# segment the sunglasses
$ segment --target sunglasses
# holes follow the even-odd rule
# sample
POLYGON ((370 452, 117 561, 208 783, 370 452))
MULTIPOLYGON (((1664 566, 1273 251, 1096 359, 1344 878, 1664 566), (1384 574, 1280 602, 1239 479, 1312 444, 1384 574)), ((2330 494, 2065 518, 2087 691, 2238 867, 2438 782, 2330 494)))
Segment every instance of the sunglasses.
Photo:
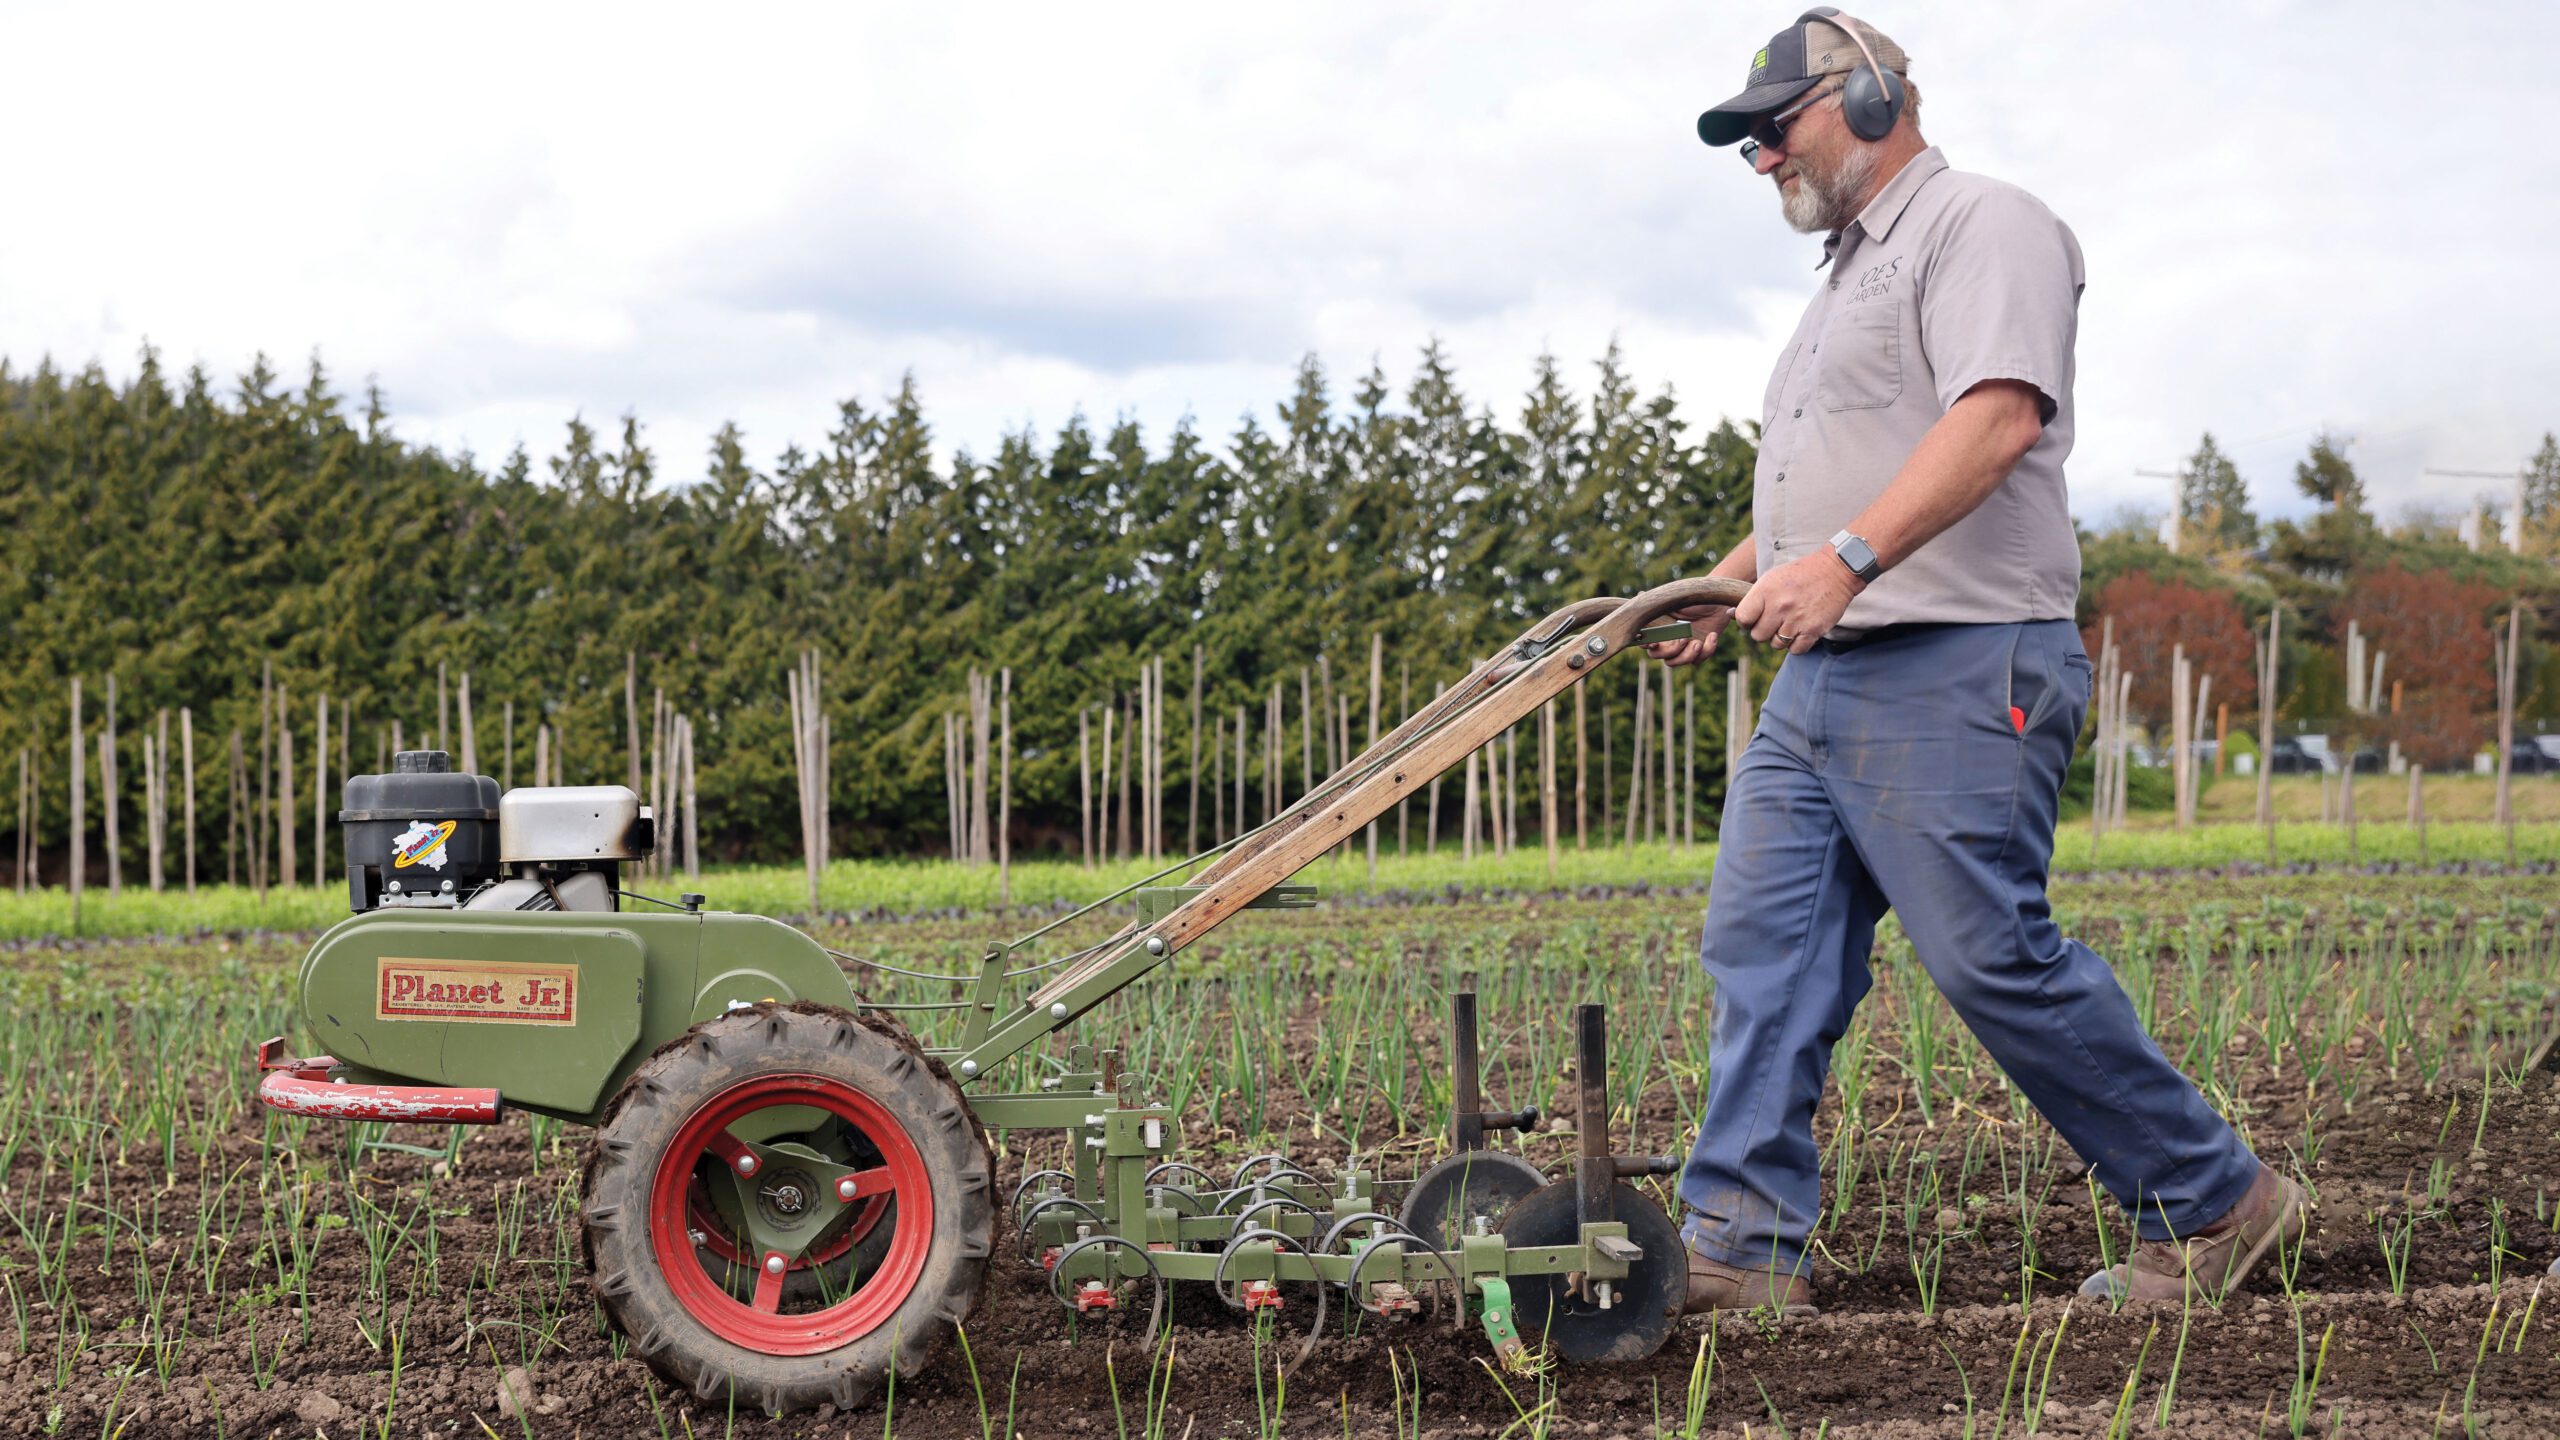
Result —
POLYGON ((1757 157, 1764 147, 1783 151, 1787 130, 1815 105, 1824 99, 1840 92, 1835 88, 1820 90, 1785 110, 1752 118, 1746 132, 1748 138, 1740 145, 1738 153, 1746 164, 1756 169, 1757 157))

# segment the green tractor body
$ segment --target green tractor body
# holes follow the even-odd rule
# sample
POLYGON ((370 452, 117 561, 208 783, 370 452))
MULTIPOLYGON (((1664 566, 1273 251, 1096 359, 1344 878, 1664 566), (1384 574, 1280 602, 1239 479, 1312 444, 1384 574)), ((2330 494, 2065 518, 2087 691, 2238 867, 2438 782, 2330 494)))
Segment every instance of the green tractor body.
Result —
POLYGON ((341 922, 316 942, 301 966, 296 1004, 303 1029, 338 1062, 348 1083, 492 1088, 510 1105, 577 1123, 594 1124, 623 1083, 653 1052, 703 1020, 765 1002, 811 1001, 850 1010, 857 1002, 841 969, 803 933, 764 917, 721 912, 371 910, 341 922))

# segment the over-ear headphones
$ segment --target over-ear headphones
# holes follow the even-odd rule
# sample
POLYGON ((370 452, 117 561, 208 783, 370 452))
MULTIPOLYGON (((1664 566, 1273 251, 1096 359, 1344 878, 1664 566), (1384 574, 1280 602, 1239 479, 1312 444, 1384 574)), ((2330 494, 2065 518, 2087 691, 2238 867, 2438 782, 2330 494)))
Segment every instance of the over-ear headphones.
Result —
POLYGON ((1851 132, 1863 141, 1880 141, 1890 133, 1902 112, 1908 88, 1902 77, 1882 67, 1864 37, 1865 24, 1831 6, 1820 6, 1800 14, 1797 24, 1818 20, 1829 22, 1849 36, 1867 63, 1864 73, 1853 69, 1841 92, 1841 112, 1851 132))

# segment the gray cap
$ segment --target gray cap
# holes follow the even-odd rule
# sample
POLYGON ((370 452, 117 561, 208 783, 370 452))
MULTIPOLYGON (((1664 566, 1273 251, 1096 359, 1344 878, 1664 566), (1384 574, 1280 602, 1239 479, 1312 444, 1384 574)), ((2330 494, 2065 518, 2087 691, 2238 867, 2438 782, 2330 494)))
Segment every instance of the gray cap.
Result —
POLYGON ((1907 75, 1908 59, 1902 48, 1871 27, 1826 6, 1802 15, 1755 54, 1742 92, 1700 114, 1696 127, 1701 140, 1712 146, 1730 145, 1745 138, 1752 119, 1783 109, 1828 76, 1845 74, 1868 63, 1857 44, 1840 22, 1856 25, 1879 64, 1894 73, 1907 75))

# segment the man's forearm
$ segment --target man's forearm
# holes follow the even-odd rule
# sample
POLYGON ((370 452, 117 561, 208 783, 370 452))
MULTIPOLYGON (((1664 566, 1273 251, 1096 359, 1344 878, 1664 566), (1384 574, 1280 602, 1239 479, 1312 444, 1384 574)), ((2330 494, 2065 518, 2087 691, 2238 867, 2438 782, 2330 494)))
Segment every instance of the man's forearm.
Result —
POLYGON ((1756 545, 1756 531, 1745 533, 1735 545, 1709 572, 1710 577, 1736 579, 1747 583, 1757 580, 1756 545))
POLYGON ((2042 434, 2038 392, 2023 383, 2002 381, 1982 383, 1966 393, 1930 428, 1886 490, 1846 527, 1868 543, 1888 570, 1968 514, 1995 490, 2042 434))

